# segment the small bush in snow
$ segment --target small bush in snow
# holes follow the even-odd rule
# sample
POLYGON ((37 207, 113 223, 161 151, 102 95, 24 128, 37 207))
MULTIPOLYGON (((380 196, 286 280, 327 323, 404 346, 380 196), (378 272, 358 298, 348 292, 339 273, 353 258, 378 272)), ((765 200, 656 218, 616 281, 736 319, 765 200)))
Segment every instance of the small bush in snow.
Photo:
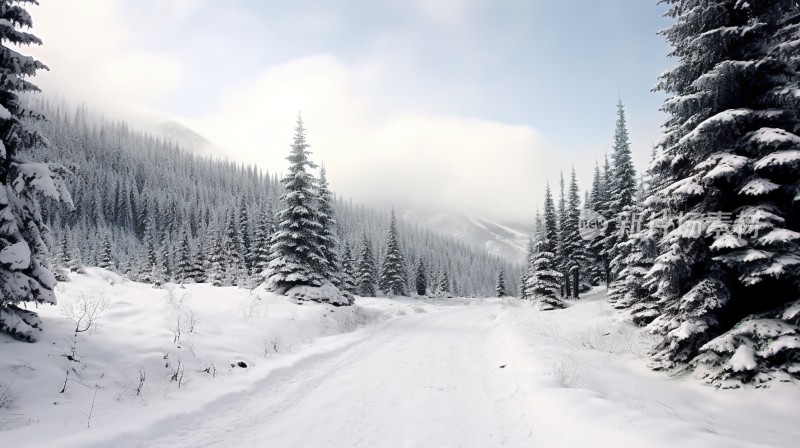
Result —
POLYGON ((102 294, 92 295, 83 293, 74 301, 63 304, 62 311, 65 317, 73 323, 75 327, 74 331, 76 336, 79 333, 96 330, 100 327, 100 319, 102 314, 109 305, 108 299, 102 294))
POLYGON ((246 303, 239 304, 239 314, 245 322, 249 322, 255 319, 266 319, 268 316, 268 306, 262 302, 262 300, 258 295, 257 297, 252 298, 246 303))
POLYGON ((11 390, 11 384, 4 384, 0 383, 0 409, 10 409, 14 404, 19 397, 11 390))
POLYGON ((572 358, 568 358, 568 359, 560 361, 552 366, 550 374, 560 382, 564 387, 571 388, 580 386, 583 381, 582 370, 579 364, 572 358))

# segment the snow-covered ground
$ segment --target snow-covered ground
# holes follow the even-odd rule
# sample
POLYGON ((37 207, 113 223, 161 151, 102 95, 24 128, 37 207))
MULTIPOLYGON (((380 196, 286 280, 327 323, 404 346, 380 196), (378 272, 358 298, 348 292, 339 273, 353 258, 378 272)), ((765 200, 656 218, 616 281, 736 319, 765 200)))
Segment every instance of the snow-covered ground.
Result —
POLYGON ((564 311, 540 312, 515 299, 424 301, 409 299, 357 299, 355 308, 295 303, 265 292, 195 285, 166 290, 130 282, 96 268, 59 287, 60 306, 41 309, 47 329, 41 342, 31 345, 0 338, 0 379, 18 399, 11 409, 0 409, 0 446, 51 447, 444 447, 677 446, 688 447, 793 447, 800 436, 796 422, 800 404, 800 386, 780 383, 767 390, 715 390, 691 378, 669 378, 646 369, 646 352, 653 340, 638 329, 621 323, 615 311, 604 300, 604 291, 594 291, 564 311), (73 357, 74 326, 63 314, 72 306, 103 295, 109 303, 99 317, 99 328, 78 335, 73 357), (179 360, 183 371, 180 387, 175 379, 179 360), (70 373, 65 393, 60 393, 67 369, 70 373), (145 372, 145 383, 139 389, 139 372, 145 372), (178 321, 182 323, 180 339, 175 340, 178 321))

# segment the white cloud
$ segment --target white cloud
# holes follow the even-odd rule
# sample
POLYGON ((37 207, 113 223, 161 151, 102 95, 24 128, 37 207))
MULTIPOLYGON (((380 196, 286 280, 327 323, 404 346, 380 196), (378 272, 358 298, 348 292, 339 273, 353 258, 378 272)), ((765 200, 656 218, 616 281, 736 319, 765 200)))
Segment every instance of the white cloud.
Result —
MULTIPOLYGON (((298 58, 265 69, 245 80, 211 87, 195 85, 189 68, 209 62, 193 60, 190 54, 169 53, 169 46, 150 52, 136 45, 136 30, 149 26, 125 16, 127 2, 103 0, 73 0, 69 2, 47 2, 33 9, 36 30, 47 44, 33 53, 51 66, 52 71, 36 80, 45 88, 100 108, 105 113, 145 122, 144 117, 160 116, 155 106, 177 90, 186 89, 215 104, 209 113, 178 119, 224 148, 232 159, 252 163, 273 172, 285 171, 297 111, 303 111, 314 160, 327 164, 331 183, 338 194, 358 201, 462 211, 505 220, 531 223, 536 203, 541 202, 546 182, 557 185, 559 169, 571 169, 561 154, 556 154, 533 127, 445 114, 436 115, 422 111, 437 98, 415 98, 415 109, 396 105, 385 68, 373 62, 360 64, 346 63, 333 55, 323 54, 298 58)), ((162 0, 145 0, 165 17, 182 18, 200 1, 182 0, 175 4, 162 0)), ((570 159, 583 162, 577 167, 582 186, 588 185, 598 148, 572 152, 570 159)), ((470 1, 453 0, 438 10, 428 11, 432 18, 466 14, 470 1)), ((231 47, 229 58, 247 57, 240 49, 231 47)), ((415 91, 412 78, 404 90, 415 91)), ((205 30, 204 38, 214 38, 213 31, 205 30)))
MULTIPOLYGON (((47 92, 55 92, 73 102, 83 102, 102 109, 105 114, 133 116, 138 120, 152 114, 151 101, 179 87, 187 75, 182 60, 169 53, 145 52, 135 47, 135 23, 126 23, 121 3, 105 0, 72 0, 67 1, 48 1, 30 8, 34 23, 34 33, 44 40, 44 45, 25 50, 49 66, 50 72, 40 72, 35 81, 47 92)), ((187 0, 169 4, 166 0, 149 0, 165 14, 178 14, 186 9, 187 0)))
MULTIPOLYGON (((297 111, 302 111, 314 160, 327 163, 332 184, 339 194, 359 201, 393 203, 397 205, 434 207, 529 222, 537 202, 541 200, 546 181, 557 182, 560 164, 534 128, 454 116, 432 116, 396 111, 386 105, 379 94, 380 72, 371 67, 349 67, 330 55, 318 55, 288 62, 271 68, 244 85, 235 86, 222 93, 222 100, 211 116, 185 122, 225 148, 234 159, 257 163, 274 171, 284 171, 297 111)), ((589 174, 592 167, 588 165, 581 170, 589 174)))

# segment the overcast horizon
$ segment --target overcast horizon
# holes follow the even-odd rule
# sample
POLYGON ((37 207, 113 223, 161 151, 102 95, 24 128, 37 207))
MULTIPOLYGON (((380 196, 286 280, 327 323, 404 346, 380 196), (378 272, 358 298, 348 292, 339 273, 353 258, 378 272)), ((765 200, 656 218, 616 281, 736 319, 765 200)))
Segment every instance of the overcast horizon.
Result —
POLYGON ((302 110, 314 161, 326 163, 332 187, 341 196, 362 203, 460 212, 518 225, 529 225, 547 182, 557 188, 559 170, 577 169, 581 190, 588 188, 594 164, 611 148, 618 97, 626 106, 636 168, 642 169, 660 135, 662 94, 650 92, 660 73, 669 68, 668 47, 656 33, 667 25, 657 2, 572 0, 567 2, 525 1, 484 2, 480 0, 348 2, 330 5, 320 1, 282 2, 231 1, 223 9, 208 0, 76 0, 72 2, 48 2, 30 9, 44 46, 29 50, 52 69, 36 78, 45 93, 83 102, 104 114, 138 123, 175 120, 214 142, 233 160, 255 164, 272 172, 284 172, 296 114, 302 110))

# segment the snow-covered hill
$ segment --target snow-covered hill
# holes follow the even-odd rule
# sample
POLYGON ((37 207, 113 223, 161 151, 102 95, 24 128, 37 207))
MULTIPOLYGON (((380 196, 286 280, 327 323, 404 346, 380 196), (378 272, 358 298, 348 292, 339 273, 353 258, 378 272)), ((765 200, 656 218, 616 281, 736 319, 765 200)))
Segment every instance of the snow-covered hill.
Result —
POLYGON ((429 213, 419 210, 407 210, 404 214, 405 218, 417 223, 440 234, 452 237, 472 247, 484 250, 491 254, 501 257, 512 263, 523 263, 525 259, 529 235, 527 230, 516 228, 490 220, 458 213, 429 213))
POLYGON ((194 130, 184 125, 174 121, 166 121, 159 124, 153 131, 154 133, 172 141, 182 148, 190 151, 198 155, 225 158, 225 153, 212 142, 202 135, 194 130))

